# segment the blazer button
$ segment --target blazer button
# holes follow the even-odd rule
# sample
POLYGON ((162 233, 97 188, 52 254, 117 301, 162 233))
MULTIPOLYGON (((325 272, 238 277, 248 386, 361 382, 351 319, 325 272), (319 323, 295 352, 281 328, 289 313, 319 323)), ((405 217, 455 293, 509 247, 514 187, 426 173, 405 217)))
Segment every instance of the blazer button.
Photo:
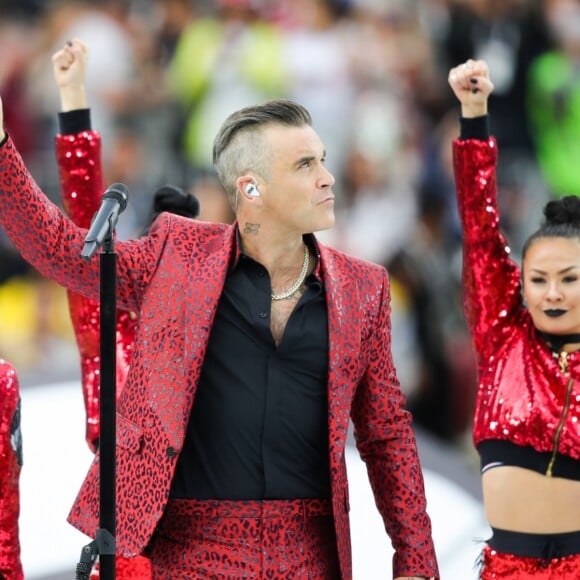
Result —
POLYGON ((176 455, 176 451, 174 447, 169 446, 166 451, 168 457, 171 458, 175 456, 176 455))

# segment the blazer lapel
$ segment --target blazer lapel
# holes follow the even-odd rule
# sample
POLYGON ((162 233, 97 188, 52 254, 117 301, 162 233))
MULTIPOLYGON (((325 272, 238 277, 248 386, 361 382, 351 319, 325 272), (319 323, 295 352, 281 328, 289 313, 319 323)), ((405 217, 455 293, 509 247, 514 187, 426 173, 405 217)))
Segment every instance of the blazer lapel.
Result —
POLYGON ((235 241, 235 228, 227 229, 224 235, 216 237, 205 244, 198 244, 198 252, 188 276, 192 289, 191 298, 186 301, 187 322, 186 335, 186 358, 191 361, 191 369, 189 385, 192 389, 197 384, 217 307, 225 282, 235 241))
POLYGON ((338 256, 323 246, 320 246, 321 264, 327 303, 329 336, 328 402, 329 408, 329 426, 331 461, 339 460, 345 447, 349 424, 351 401, 353 396, 355 367, 358 367, 358 359, 360 352, 360 318, 358 308, 360 302, 357 291, 357 285, 350 273, 342 256, 338 256))

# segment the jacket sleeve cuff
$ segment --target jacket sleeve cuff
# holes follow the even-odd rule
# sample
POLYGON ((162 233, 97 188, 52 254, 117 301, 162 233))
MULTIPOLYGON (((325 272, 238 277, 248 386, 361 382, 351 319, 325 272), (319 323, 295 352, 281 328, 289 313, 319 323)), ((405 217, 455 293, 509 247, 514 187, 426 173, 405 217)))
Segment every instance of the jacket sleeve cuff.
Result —
POLYGON ((460 140, 473 139, 485 141, 490 137, 489 115, 483 115, 483 116, 472 118, 468 118, 460 117, 460 140))
POLYGON ((91 120, 90 109, 79 109, 58 113, 59 133, 62 135, 76 134, 84 131, 91 130, 91 120))

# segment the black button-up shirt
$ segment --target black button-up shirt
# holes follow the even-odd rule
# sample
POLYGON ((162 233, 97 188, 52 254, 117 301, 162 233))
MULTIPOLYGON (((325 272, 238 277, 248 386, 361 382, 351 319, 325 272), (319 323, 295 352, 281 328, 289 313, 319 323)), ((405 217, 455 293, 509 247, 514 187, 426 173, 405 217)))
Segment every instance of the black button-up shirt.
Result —
POLYGON ((251 258, 241 254, 228 274, 211 333, 183 448, 177 464, 171 492, 173 498, 252 500, 267 499, 322 498, 330 496, 327 386, 328 364, 328 337, 326 303, 319 274, 313 273, 306 280, 306 289, 288 320, 281 343, 276 347, 270 329, 271 284, 267 270, 251 258))

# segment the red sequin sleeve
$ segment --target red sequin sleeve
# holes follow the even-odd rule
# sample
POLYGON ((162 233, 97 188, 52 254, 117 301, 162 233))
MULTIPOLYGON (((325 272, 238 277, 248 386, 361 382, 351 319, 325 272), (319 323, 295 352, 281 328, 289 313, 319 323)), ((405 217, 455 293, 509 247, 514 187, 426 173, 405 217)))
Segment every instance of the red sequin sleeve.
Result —
POLYGON ((502 329, 508 328, 504 321, 514 318, 521 306, 519 268, 511 258, 507 242, 499 228, 499 217, 497 200, 496 167, 498 155, 497 144, 494 137, 484 141, 474 139, 456 140, 453 144, 453 158, 458 207, 463 229, 463 297, 466 319, 470 329, 476 351, 480 361, 485 360, 496 352, 502 337, 502 329))
POLYGON ((12 366, 0 359, 0 578, 19 580, 23 579, 23 573, 21 565, 18 522, 20 501, 19 496, 19 483, 22 460, 22 452, 20 428, 20 397, 19 386, 16 373, 12 366))
MULTIPOLYGON (((77 225, 88 229, 94 213, 98 210, 104 190, 101 159, 101 137, 96 131, 84 131, 73 135, 58 135, 55 139, 55 143, 63 206, 65 210, 77 225)), ((83 393, 86 412, 86 441, 93 452, 97 449, 99 432, 99 423, 100 319, 100 308, 98 303, 68 290, 69 309, 80 356, 83 393)), ((116 355, 117 363, 117 395, 119 394, 126 380, 134 338, 136 317, 134 313, 118 310, 117 315, 116 339, 117 343, 116 355)))

